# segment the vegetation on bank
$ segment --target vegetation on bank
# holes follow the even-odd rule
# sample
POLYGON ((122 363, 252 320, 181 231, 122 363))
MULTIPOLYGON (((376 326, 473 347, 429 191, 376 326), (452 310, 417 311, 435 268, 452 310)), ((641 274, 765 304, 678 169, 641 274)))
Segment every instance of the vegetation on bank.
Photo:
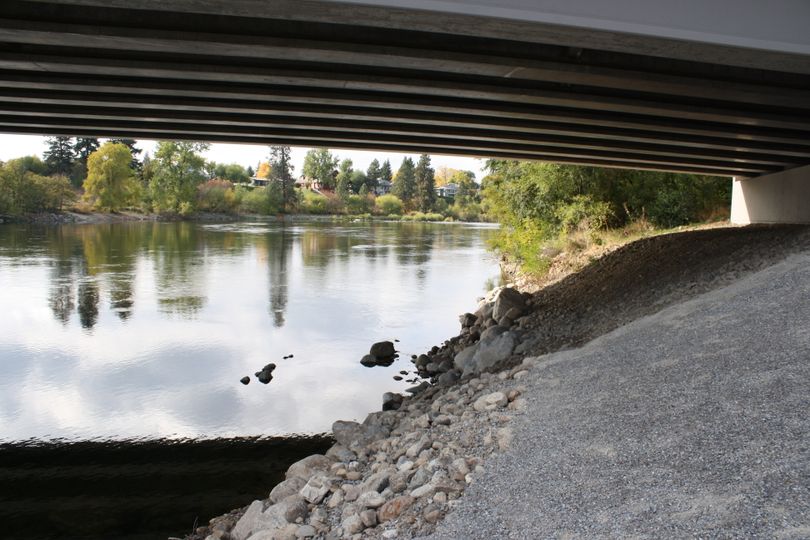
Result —
POLYGON ((207 162, 201 155, 209 148, 206 143, 161 141, 154 155, 139 159, 134 140, 114 140, 101 144, 97 139, 52 137, 44 161, 36 157, 19 158, 0 165, 0 215, 14 216, 67 209, 83 212, 112 212, 129 211, 186 217, 198 212, 271 215, 288 214, 371 216, 422 221, 454 220, 473 221, 484 220, 479 191, 472 172, 440 168, 439 183, 455 182, 459 189, 451 196, 439 196, 436 191, 437 177, 428 155, 422 155, 416 164, 408 157, 394 175, 389 161, 373 160, 367 171, 355 170, 350 159, 340 161, 326 148, 313 149, 306 155, 301 181, 297 182, 293 174, 290 146, 271 146, 267 162, 259 164, 258 173, 238 165, 207 162))
POLYGON ((254 171, 236 164, 219 164, 206 161, 201 155, 209 148, 206 143, 161 141, 154 155, 141 158, 133 140, 119 139, 100 144, 97 139, 52 137, 43 159, 31 156, 12 160, 0 166, 0 216, 64 210, 117 212, 124 210, 189 217, 197 212, 272 215, 287 214, 330 215, 426 221, 497 221, 503 226, 492 246, 529 275, 544 275, 555 256, 563 252, 578 254, 591 246, 681 225, 726 217, 730 203, 730 181, 716 177, 499 160, 487 161, 487 173, 480 190, 472 172, 441 168, 435 172, 429 155, 421 155, 416 162, 406 156, 395 174, 389 161, 374 160, 365 171, 355 169, 351 160, 340 160, 324 147, 310 150, 305 157, 302 176, 295 181, 289 146, 271 146, 267 160, 254 171), (454 186, 449 197, 438 187, 454 186))
POLYGON ((517 264, 524 273, 536 277, 543 276, 548 270, 552 260, 562 253, 575 254, 594 246, 612 244, 678 226, 727 218, 731 194, 731 182, 726 178, 647 171, 623 170, 529 162, 490 160, 487 164, 489 174, 483 181, 483 199, 488 215, 503 225, 492 245, 508 259, 517 264))

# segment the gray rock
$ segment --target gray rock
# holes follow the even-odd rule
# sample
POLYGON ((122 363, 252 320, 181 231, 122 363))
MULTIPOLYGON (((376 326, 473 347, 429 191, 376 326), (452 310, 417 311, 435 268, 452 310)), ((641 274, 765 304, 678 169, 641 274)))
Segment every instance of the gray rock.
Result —
POLYGON ((246 511, 236 524, 232 530, 231 535, 234 540, 246 540, 257 528, 259 518, 264 510, 264 502, 257 500, 252 502, 246 511))
POLYGON ((328 470, 333 463, 331 459, 323 455, 315 454, 304 458, 293 464, 289 467, 286 473, 286 480, 295 477, 300 477, 308 480, 315 472, 328 470))
POLYGON ((494 410, 506 406, 508 402, 507 396, 501 392, 495 392, 479 397, 474 403, 472 408, 476 411, 481 412, 494 410))
POLYGON ((317 504, 321 502, 330 489, 330 483, 328 478, 325 474, 319 473, 314 475, 300 491, 300 495, 309 502, 313 504, 317 504))
POLYGON ((309 525, 302 525, 297 529, 296 533, 296 537, 301 539, 310 538, 316 536, 317 532, 313 526, 309 525))
POLYGON ((291 495, 297 494, 306 484, 307 479, 299 477, 292 477, 277 484, 270 493, 269 498, 272 503, 276 503, 291 495))
POLYGON ((330 458, 338 462, 348 463, 356 459, 356 454, 344 446, 340 444, 335 444, 328 450, 325 455, 330 458))
POLYGON ((429 364, 430 362, 430 357, 424 354, 420 354, 422 355, 419 355, 414 363, 417 368, 423 368, 429 364))
POLYGON ((364 530, 365 526, 360 515, 354 514, 345 519, 342 523, 341 526, 344 530, 345 533, 352 534, 356 534, 361 532, 364 530))
POLYGON ((525 301, 521 293, 515 289, 506 287, 502 289, 498 294, 493 306, 492 317, 497 321, 499 321, 507 315, 511 309, 517 309, 521 314, 525 308, 525 301))
POLYGON ((376 526, 377 522, 377 511, 370 509, 368 509, 361 512, 360 516, 364 526, 368 528, 376 526))
POLYGON ((417 395, 425 390, 430 387, 430 383, 424 381, 418 385, 408 388, 404 391, 413 395, 417 395))
POLYGON ((361 364, 367 367, 373 367, 377 365, 378 363, 377 358, 374 356, 369 354, 362 357, 360 361, 361 364))
POLYGON ((456 368, 462 372, 464 372, 473 361, 479 345, 475 344, 464 349, 455 356, 454 360, 454 364, 456 368))
POLYGON ((437 383, 442 386, 449 386, 457 382, 460 378, 460 373, 457 369, 452 369, 441 375, 437 378, 437 383))
POLYGON ((376 491, 372 490, 363 493, 359 496, 357 500, 357 504, 361 507, 366 508, 377 508, 381 506, 386 502, 385 498, 376 491))
POLYGON ((468 328, 472 327, 475 323, 477 318, 475 314, 469 313, 465 313, 458 318, 461 324, 462 328, 468 328))
POLYGON ((295 523, 299 519, 304 520, 308 514, 308 506, 304 500, 298 495, 294 495, 285 499, 280 504, 284 506, 284 516, 288 523, 295 523))
POLYGON ((395 347, 393 343, 389 341, 381 341, 383 342, 378 342, 372 345, 370 349, 370 355, 374 356, 377 360, 384 360, 392 358, 396 354, 395 347))
POLYGON ((508 326, 496 325, 487 329, 482 333, 480 338, 482 342, 492 341, 493 339, 509 330, 508 326))
POLYGON ((388 431, 377 425, 362 425, 356 422, 348 421, 335 421, 332 426, 333 436, 339 444, 350 449, 357 446, 363 446, 369 444, 374 441, 387 436, 388 431))
POLYGON ((427 497, 433 495, 435 491, 435 487, 430 484, 426 484, 411 491, 410 496, 416 499, 423 497, 427 497))
POLYGON ((382 492, 389 484, 389 480, 391 476, 391 471, 384 470, 373 474, 366 479, 361 485, 361 492, 369 491, 372 490, 378 492, 382 492))
POLYGON ((442 511, 440 506, 436 504, 428 504, 424 509, 422 514, 425 520, 430 523, 434 523, 438 522, 442 515, 442 511))
POLYGON ((419 456, 422 451, 431 447, 432 442, 429 436, 425 434, 417 441, 408 447, 406 451, 406 456, 410 458, 414 458, 419 456))
POLYGON ((382 411, 394 410, 398 410, 403 402, 403 396, 392 392, 387 392, 383 394, 382 405, 382 411))
POLYGON ((479 373, 491 367, 510 356, 515 347, 516 341, 515 335, 511 332, 505 332, 481 340, 478 345, 478 349, 471 360, 467 362, 462 372, 464 376, 479 373))

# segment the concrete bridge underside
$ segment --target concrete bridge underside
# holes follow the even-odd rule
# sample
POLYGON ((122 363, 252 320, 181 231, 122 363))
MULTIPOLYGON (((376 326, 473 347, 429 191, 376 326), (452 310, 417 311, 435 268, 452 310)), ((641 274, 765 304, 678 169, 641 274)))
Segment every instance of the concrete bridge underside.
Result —
POLYGON ((369 149, 525 159, 754 178, 810 165, 810 42, 806 30, 810 6, 800 0, 778 0, 751 7, 732 0, 687 0, 683 2, 478 0, 412 1, 370 0, 363 5, 333 1, 189 0, 1 0, 0 5, 0 132, 195 140, 369 149))

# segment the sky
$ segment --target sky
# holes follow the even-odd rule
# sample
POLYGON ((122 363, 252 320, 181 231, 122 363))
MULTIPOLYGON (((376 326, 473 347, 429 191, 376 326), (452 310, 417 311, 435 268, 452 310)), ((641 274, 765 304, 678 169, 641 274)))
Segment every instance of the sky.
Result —
MULTIPOLYGON (((214 143, 205 154, 205 159, 219 163, 237 163, 246 167, 251 165, 255 170, 259 162, 266 161, 269 151, 268 146, 214 143)), ((44 136, 0 134, 0 162, 28 155, 35 155, 41 157, 46 147, 44 136)), ((386 159, 390 160, 393 172, 396 172, 405 156, 411 156, 415 162, 419 154, 409 154, 375 151, 341 150, 331 150, 341 159, 352 159, 354 169, 366 170, 373 159, 378 159, 381 163, 386 159)), ((443 166, 457 169, 474 171, 478 183, 485 176, 483 159, 455 156, 431 155, 431 164, 435 170, 443 166)), ((309 148, 303 147, 293 147, 292 153, 296 176, 301 174, 304 157, 309 148)), ((136 146, 153 155, 157 142, 149 140, 139 140, 136 146)))

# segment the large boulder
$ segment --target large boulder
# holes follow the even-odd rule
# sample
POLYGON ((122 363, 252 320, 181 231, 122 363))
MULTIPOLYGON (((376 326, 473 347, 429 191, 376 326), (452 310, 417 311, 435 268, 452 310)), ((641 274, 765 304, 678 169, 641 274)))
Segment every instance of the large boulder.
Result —
POLYGON ((297 493, 306 485, 308 478, 293 476, 277 484, 272 490, 269 495, 270 500, 272 503, 276 503, 291 495, 293 495, 297 493))
POLYGON ((351 450, 351 449, 366 445, 389 435, 390 430, 378 425, 362 425, 356 422, 339 420, 333 423, 332 428, 333 435, 337 443, 351 450))
POLYGON ((483 333, 479 342, 466 348, 456 355, 454 359, 455 368, 462 372, 462 376, 473 375, 481 372, 493 366, 511 355, 516 345, 515 335, 504 327, 497 325, 488 329, 483 333))
POLYGON ((492 316, 495 321, 499 322, 503 319, 513 310, 512 315, 518 313, 522 314, 525 309, 525 300, 522 294, 514 288, 502 288, 498 294, 494 303, 493 308, 492 316))

